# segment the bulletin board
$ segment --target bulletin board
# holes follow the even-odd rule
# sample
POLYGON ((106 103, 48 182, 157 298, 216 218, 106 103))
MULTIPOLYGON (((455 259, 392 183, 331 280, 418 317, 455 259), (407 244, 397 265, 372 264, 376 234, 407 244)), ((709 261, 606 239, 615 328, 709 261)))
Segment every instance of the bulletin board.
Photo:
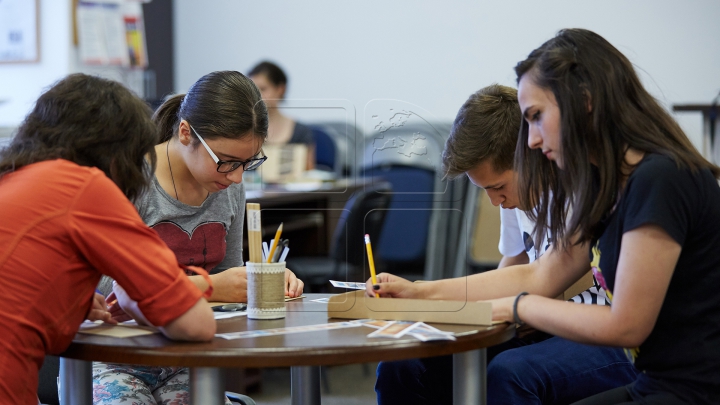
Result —
POLYGON ((39 7, 39 0, 0 0, 0 63, 35 63, 40 61, 39 7))
POLYGON ((146 68, 148 64, 144 26, 144 22, 141 1, 115 0, 74 0, 73 27, 74 42, 78 45, 80 60, 83 64, 88 65, 119 66, 129 68, 146 68))

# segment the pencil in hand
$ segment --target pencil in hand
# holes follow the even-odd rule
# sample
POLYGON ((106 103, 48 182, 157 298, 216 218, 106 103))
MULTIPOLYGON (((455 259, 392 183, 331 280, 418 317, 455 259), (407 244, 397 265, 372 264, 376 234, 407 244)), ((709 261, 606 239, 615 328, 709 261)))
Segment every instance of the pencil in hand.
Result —
MULTIPOLYGON (((373 257, 370 240, 369 234, 365 234, 365 242, 367 253, 371 278, 373 285, 377 285, 377 280, 373 257)), ((375 292, 375 296, 379 298, 379 294, 375 292)))

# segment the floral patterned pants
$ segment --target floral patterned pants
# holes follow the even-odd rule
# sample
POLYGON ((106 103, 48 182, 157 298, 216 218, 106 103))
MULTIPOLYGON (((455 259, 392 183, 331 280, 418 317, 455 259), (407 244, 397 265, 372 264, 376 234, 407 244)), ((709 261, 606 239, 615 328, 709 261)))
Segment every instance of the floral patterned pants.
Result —
MULTIPOLYGON (((153 367, 93 362, 93 405, 189 405, 189 369, 180 367, 153 367)), ((232 405, 229 400, 225 397, 225 405, 232 405)))

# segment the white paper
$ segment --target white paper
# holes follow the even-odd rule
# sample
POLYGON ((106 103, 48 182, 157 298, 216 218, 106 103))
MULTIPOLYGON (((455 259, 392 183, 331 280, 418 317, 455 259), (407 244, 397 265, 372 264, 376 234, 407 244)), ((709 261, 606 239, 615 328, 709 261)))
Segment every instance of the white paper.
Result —
POLYGON ((366 289, 366 283, 354 282, 345 282, 341 281, 329 280, 334 287, 342 288, 351 289, 363 290, 366 289))

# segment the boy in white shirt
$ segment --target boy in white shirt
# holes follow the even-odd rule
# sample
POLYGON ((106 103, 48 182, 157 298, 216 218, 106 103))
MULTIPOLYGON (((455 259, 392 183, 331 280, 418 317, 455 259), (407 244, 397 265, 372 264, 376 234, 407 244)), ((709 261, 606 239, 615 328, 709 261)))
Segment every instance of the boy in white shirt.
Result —
MULTIPOLYGON (((473 184, 486 190, 493 204, 501 207, 501 236, 499 249, 503 256, 498 268, 532 262, 549 248, 549 241, 536 248, 533 235, 535 225, 525 213, 533 207, 520 207, 517 185, 517 174, 513 169, 515 148, 522 118, 515 89, 498 85, 491 85, 473 94, 461 108, 457 115, 443 154, 443 163, 447 175, 452 178, 466 174, 473 184)), ((540 332, 532 332, 503 344, 488 349, 487 404, 568 404, 604 391, 629 384, 636 379, 636 371, 619 348, 584 345, 540 332)), ((423 404, 452 404, 452 356, 382 363, 378 367, 376 389, 379 405, 404 403, 423 404)), ((595 280, 593 287, 570 299, 578 303, 609 305, 604 291, 595 280)), ((383 292, 392 296, 394 286, 398 287, 398 298, 404 282, 398 277, 386 274, 379 276, 384 281, 383 292)))

